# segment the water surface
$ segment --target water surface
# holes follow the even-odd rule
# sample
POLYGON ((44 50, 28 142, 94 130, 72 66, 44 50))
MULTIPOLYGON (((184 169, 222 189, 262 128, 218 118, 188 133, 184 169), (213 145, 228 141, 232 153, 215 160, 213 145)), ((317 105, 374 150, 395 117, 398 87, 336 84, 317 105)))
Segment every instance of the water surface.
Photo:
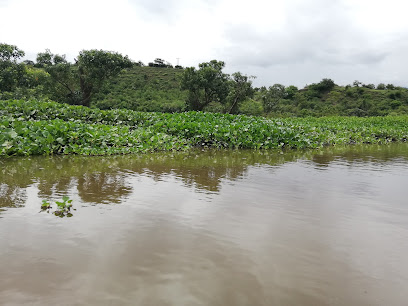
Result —
POLYGON ((37 157, 0 159, 0 300, 2 305, 276 305, 405 305, 408 298, 408 144, 385 146, 355 146, 317 151, 293 152, 216 151, 105 157, 37 157), (53 201, 61 199, 65 194, 71 198, 76 209, 72 218, 61 218, 39 211, 42 199, 53 201))

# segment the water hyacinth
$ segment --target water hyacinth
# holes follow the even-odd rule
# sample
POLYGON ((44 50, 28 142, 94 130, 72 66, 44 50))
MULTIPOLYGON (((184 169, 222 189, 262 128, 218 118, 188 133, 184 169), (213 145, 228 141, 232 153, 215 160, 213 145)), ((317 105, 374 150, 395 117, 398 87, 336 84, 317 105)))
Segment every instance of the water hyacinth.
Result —
POLYGON ((159 151, 180 150, 196 147, 244 149, 316 148, 329 145, 367 143, 384 143, 408 140, 408 116, 384 117, 369 117, 363 118, 351 117, 292 118, 276 119, 215 113, 189 112, 172 114, 139 112, 126 110, 102 110, 51 102, 14 100, 0 101, 0 156, 66 154, 97 155, 122 154, 159 151))

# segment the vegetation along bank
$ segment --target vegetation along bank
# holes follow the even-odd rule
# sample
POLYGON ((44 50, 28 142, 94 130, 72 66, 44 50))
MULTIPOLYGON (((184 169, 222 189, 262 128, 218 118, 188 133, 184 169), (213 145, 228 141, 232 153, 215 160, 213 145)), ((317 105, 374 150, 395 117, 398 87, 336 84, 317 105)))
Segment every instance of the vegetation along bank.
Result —
POLYGON ((407 140, 408 126, 408 89, 390 84, 366 84, 356 81, 351 85, 337 86, 331 78, 299 88, 277 84, 267 87, 255 88, 252 83, 253 77, 237 72, 230 74, 224 73, 225 63, 217 60, 201 63, 196 67, 174 67, 160 58, 146 66, 116 52, 100 50, 82 50, 73 63, 68 61, 64 55, 54 54, 49 50, 37 54, 36 61, 22 60, 26 53, 13 45, 0 43, 0 156, 67 154, 98 155, 177 150, 185 150, 198 147, 240 149, 277 149, 316 148, 330 145, 364 143, 384 143, 407 140))
POLYGON ((242 149, 318 148, 323 146, 345 144, 402 142, 408 140, 408 116, 364 117, 349 117, 291 118, 269 119, 261 117, 215 113, 208 113, 192 111, 181 113, 161 113, 141 112, 117 109, 111 110, 102 110, 47 101, 3 100, 0 104, 0 156, 67 154, 98 155, 177 150, 185 150, 196 147, 242 149))
POLYGON ((161 59, 157 59, 146 67, 141 61, 135 62, 115 52, 99 50, 82 50, 77 56, 74 62, 69 62, 64 55, 54 54, 49 50, 37 54, 35 61, 29 60, 22 61, 25 53, 16 46, 0 42, 0 100, 17 99, 45 99, 73 105, 81 105, 102 109, 130 109, 138 111, 167 112, 201 111, 252 115, 272 117, 343 116, 364 116, 408 115, 408 89, 390 84, 365 84, 357 80, 347 86, 340 86, 327 77, 316 83, 307 84, 302 88, 273 83, 269 86, 254 87, 252 83, 254 77, 238 72, 228 74, 224 72, 226 64, 222 61, 213 60, 199 64, 198 67, 175 67, 161 59))

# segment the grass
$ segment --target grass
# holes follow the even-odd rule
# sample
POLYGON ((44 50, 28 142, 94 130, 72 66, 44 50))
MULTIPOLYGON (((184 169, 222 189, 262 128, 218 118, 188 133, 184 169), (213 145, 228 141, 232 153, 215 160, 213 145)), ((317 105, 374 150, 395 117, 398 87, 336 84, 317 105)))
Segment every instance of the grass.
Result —
POLYGON ((107 111, 63 104, 52 102, 9 100, 0 102, 0 156, 65 154, 98 155, 124 154, 157 151, 184 150, 194 147, 245 149, 317 148, 324 146, 344 144, 404 142, 408 139, 408 116, 372 117, 334 117, 267 119, 259 117, 213 113, 189 112, 172 114, 139 112, 127 110, 111 110, 107 111))
POLYGON ((119 75, 104 85, 102 89, 94 96, 92 104, 95 107, 101 109, 130 109, 140 111, 180 112, 186 108, 186 104, 187 92, 180 90, 180 80, 183 70, 168 68, 142 67, 135 66, 131 69, 124 71, 119 75))

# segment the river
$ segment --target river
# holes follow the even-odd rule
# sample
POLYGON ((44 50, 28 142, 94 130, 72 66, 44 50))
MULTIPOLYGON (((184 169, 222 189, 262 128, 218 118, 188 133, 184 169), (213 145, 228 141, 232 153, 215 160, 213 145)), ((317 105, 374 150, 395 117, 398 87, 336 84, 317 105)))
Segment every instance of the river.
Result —
POLYGON ((408 143, 380 146, 352 146, 310 151, 280 152, 256 151, 204 151, 109 157, 36 157, 0 159, 0 305, 204 305, 407 305, 408 294, 408 143), (68 195, 73 205, 72 217, 59 218, 51 213, 40 212, 41 200, 58 201, 68 195))

